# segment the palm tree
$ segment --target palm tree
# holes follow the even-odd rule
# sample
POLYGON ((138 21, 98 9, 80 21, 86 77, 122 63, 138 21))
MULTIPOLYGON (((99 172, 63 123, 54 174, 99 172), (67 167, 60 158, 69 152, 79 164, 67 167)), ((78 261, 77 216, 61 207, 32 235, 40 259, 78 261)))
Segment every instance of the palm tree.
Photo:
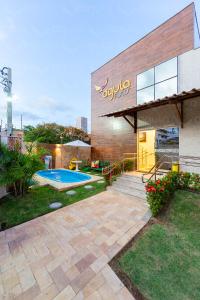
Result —
POLYGON ((13 192, 15 196, 22 195, 27 191, 30 181, 35 172, 39 170, 44 168, 44 164, 40 158, 38 154, 31 154, 33 153, 24 154, 15 149, 10 150, 4 145, 0 145, 0 185, 9 186, 11 187, 11 191, 13 192))

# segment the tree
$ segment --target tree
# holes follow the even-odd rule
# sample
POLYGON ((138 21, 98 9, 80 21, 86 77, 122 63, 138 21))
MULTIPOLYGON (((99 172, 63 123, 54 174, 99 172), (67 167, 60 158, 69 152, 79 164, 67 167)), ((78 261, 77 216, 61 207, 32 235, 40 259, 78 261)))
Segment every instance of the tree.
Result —
POLYGON ((0 185, 6 185, 11 187, 11 191, 13 192, 15 196, 22 196, 28 189, 30 181, 35 173, 36 172, 44 168, 44 164, 40 157, 40 153, 36 154, 30 153, 24 154, 15 149, 10 150, 4 145, 0 145, 0 185))
POLYGON ((45 124, 38 124, 36 127, 32 126, 25 126, 24 131, 24 138, 25 142, 35 142, 42 143, 55 144, 66 143, 77 139, 84 140, 89 140, 88 134, 81 130, 71 126, 67 127, 62 126, 55 123, 47 123, 45 124))

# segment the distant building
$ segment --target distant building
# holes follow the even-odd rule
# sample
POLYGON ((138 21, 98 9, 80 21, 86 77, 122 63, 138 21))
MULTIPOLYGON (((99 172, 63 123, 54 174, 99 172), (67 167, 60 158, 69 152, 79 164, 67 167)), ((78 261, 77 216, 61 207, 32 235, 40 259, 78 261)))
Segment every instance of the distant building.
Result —
POLYGON ((77 117, 76 122, 76 127, 83 130, 83 131, 87 133, 87 118, 85 117, 77 117))
POLYGON ((7 145, 8 145, 8 147, 12 148, 16 143, 20 143, 21 147, 20 145, 21 150, 23 147, 23 138, 24 134, 23 130, 18 129, 14 129, 12 130, 12 134, 10 134, 9 130, 5 129, 1 129, 0 134, 0 143, 7 145))
POLYGON ((156 130, 156 147, 158 148, 163 146, 172 145, 177 145, 178 148, 179 138, 179 128, 175 127, 171 127, 166 129, 165 128, 161 128, 156 130))

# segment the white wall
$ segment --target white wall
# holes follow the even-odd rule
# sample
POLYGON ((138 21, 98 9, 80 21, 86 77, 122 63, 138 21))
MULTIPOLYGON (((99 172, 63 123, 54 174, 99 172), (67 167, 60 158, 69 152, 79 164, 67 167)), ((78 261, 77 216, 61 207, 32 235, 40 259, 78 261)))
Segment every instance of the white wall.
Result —
POLYGON ((194 165, 192 168, 192 166, 188 167, 185 165, 182 166, 182 169, 185 170, 192 172, 196 172, 200 173, 200 97, 197 98, 184 101, 184 124, 183 128, 180 128, 179 143, 179 151, 181 163, 186 164, 188 163, 194 165), (198 165, 199 163, 199 167, 197 167, 198 165))
POLYGON ((171 127, 178 127, 180 122, 178 118, 177 117, 177 112, 174 106, 170 105, 165 105, 160 107, 152 108, 147 110, 139 111, 138 114, 138 130, 155 129, 171 127))
MULTIPOLYGON (((184 101, 184 123, 183 128, 180 128, 179 137, 179 148, 180 160, 182 164, 182 170, 187 171, 193 172, 200 173, 200 97, 184 101)), ((194 88, 200 89, 200 48, 185 53, 178 58, 179 66, 179 80, 178 84, 179 92, 184 91, 188 91, 194 88)))
POLYGON ((178 57, 178 93, 182 92, 183 91, 188 91, 194 88, 200 89, 200 48, 197 48, 197 49, 189 51, 183 54, 178 57))

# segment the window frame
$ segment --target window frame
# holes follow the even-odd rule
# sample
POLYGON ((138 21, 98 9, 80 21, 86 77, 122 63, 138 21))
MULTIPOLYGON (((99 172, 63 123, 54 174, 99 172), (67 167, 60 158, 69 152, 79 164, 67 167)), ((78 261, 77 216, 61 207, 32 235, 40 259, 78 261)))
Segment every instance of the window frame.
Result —
POLYGON ((137 91, 142 90, 149 87, 153 86, 155 83, 155 66, 153 66, 153 67, 148 69, 143 72, 140 73, 136 75, 136 86, 137 88, 138 83, 137 85, 137 77, 142 74, 147 72, 148 71, 153 70, 153 84, 148 85, 142 88, 138 88, 140 89, 136 88, 136 89, 137 91))
MULTIPOLYGON (((164 82, 174 78, 177 78, 176 94, 178 92, 178 56, 175 56, 156 65, 155 65, 152 67, 143 71, 143 72, 137 74, 136 77, 136 102, 139 106, 137 97, 138 91, 140 91, 153 86, 154 88, 154 98, 151 100, 154 101, 156 100, 155 95, 155 89, 156 85, 157 85, 164 82), (160 81, 156 82, 155 81, 155 71, 156 67, 169 61, 173 59, 176 58, 176 75, 160 81), (151 69, 153 69, 154 75, 154 83, 150 85, 148 85, 142 88, 138 89, 137 86, 137 76, 141 74, 146 72, 147 71, 151 69)), ((142 102, 145 103, 145 102, 146 101, 142 102)))
POLYGON ((154 85, 154 93, 155 91, 154 96, 154 100, 159 99, 161 99, 165 97, 166 96, 160 97, 156 97, 156 87, 161 84, 165 82, 169 81, 173 79, 177 79, 176 82, 176 94, 178 91, 178 76, 174 76, 172 77, 171 77, 167 79, 157 83, 154 85))
MULTIPOLYGON (((155 85, 150 85, 146 87, 141 89, 137 90, 137 105, 139 105, 140 103, 140 105, 144 103, 145 102, 139 103, 138 102, 138 92, 140 92, 146 90, 150 88, 153 88, 153 99, 155 99, 155 85)), ((146 102, 152 101, 152 99, 147 101, 146 102)))

